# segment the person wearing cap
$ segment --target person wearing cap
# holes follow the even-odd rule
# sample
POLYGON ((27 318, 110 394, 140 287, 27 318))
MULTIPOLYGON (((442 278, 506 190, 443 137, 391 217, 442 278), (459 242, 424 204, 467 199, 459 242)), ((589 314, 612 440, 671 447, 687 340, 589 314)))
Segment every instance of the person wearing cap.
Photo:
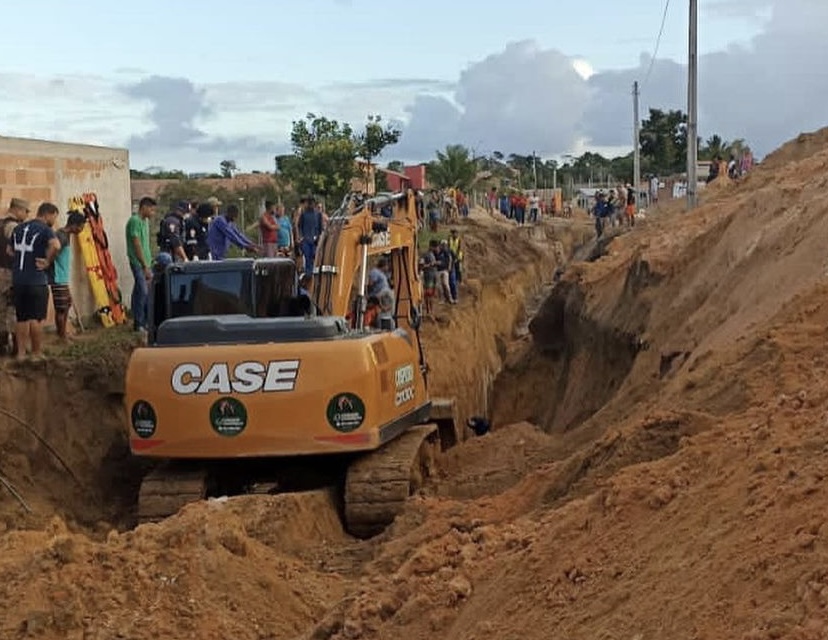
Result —
POLYGON ((251 253, 259 253, 256 245, 234 224, 240 213, 238 206, 234 205, 229 205, 224 213, 217 216, 209 224, 207 240, 212 260, 224 260, 231 244, 251 253))
POLYGON ((180 201, 171 212, 167 214, 161 222, 159 231, 157 237, 157 241, 160 252, 169 254, 176 261, 186 262, 188 259, 185 250, 185 240, 184 236, 185 220, 185 215, 189 213, 190 205, 188 201, 180 201))
POLYGON ((185 251, 188 259, 192 261, 204 261, 210 259, 210 253, 207 239, 210 221, 215 216, 215 207, 207 201, 198 205, 193 215, 188 216, 185 220, 185 234, 186 238, 185 251))
POLYGON ((224 203, 215 196, 211 196, 204 202, 212 207, 213 212, 211 218, 219 215, 221 205, 224 203))
POLYGON ((70 285, 71 237, 77 236, 86 224, 86 218, 82 212, 70 211, 65 226, 54 231, 60 246, 49 273, 49 279, 55 317, 55 327, 58 337, 62 340, 68 340, 67 330, 68 314, 72 304, 70 285))
POLYGON ((12 198, 6 216, 0 219, 0 353, 14 354, 15 348, 15 337, 16 315, 12 295, 12 268, 13 258, 6 248, 11 246, 13 233, 17 225, 26 219, 30 212, 29 203, 21 198, 12 198))

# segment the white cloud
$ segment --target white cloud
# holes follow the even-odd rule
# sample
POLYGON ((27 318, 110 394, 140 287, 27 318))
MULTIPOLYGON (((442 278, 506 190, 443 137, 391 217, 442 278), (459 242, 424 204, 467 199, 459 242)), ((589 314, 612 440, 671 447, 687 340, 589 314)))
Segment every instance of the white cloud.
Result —
MULTIPOLYGON (((288 151, 291 122, 311 111, 359 125, 370 112, 405 122, 402 142, 386 155, 407 160, 427 159, 446 144, 460 142, 481 150, 555 155, 592 149, 618 153, 630 148, 632 135, 631 84, 643 80, 651 61, 644 55, 634 69, 595 72, 586 60, 527 41, 505 45, 504 49, 469 65, 453 83, 422 79, 390 79, 316 87, 276 82, 228 82, 198 86, 187 79, 148 76, 139 69, 120 69, 112 79, 85 75, 57 78, 39 78, 16 74, 0 74, 0 115, 5 134, 130 147, 134 167, 161 165, 199 170, 216 168, 222 159, 235 159, 243 169, 270 168, 273 155, 288 151)), ((768 18, 759 34, 746 45, 732 47, 700 58, 700 133, 746 138, 761 155, 800 132, 828 124, 823 102, 828 98, 828 75, 824 68, 828 46, 823 30, 828 21, 828 3, 824 0, 717 0, 704 8, 730 18, 768 18)), ((642 92, 641 114, 645 116, 649 107, 686 109, 686 69, 682 63, 658 59, 642 92)))

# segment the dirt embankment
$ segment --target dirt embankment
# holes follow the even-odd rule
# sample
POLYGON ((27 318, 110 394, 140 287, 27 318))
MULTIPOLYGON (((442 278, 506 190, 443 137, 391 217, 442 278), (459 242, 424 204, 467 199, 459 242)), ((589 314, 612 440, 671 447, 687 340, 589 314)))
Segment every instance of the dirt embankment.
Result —
POLYGON ((432 394, 436 396, 454 395, 462 421, 474 415, 488 415, 493 381, 502 368, 512 342, 519 338, 519 330, 526 317, 527 306, 542 289, 552 283, 556 270, 566 263, 573 250, 587 242, 591 234, 588 224, 570 224, 560 221, 536 227, 519 228, 481 216, 470 220, 464 228, 465 253, 468 270, 458 306, 439 316, 436 325, 426 325, 423 335, 432 376, 432 394))
POLYGON ((134 480, 138 466, 129 459, 127 441, 122 426, 123 374, 131 340, 124 331, 89 349, 91 343, 85 335, 83 342, 41 363, 0 362, 0 474, 13 486, 30 510, 25 509, 5 488, 0 491, 0 529, 41 528, 57 513, 66 518, 71 526, 106 532, 110 526, 121 526, 128 518, 128 496, 135 491, 134 480))

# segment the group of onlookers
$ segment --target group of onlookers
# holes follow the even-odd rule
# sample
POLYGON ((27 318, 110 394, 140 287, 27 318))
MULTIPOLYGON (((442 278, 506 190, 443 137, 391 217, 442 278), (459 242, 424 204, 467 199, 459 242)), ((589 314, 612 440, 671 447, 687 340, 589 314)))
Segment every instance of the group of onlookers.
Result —
POLYGON ((72 299, 69 283, 71 247, 70 238, 80 232, 86 223, 84 214, 74 211, 69 212, 63 225, 58 224, 59 208, 50 202, 42 202, 32 218, 28 201, 18 198, 12 198, 5 217, 0 220, 0 353, 16 356, 19 360, 28 356, 37 359, 42 357, 42 327, 48 315, 49 299, 52 299, 56 330, 60 339, 67 340, 67 321, 72 299))
POLYGON ((312 197, 303 198, 293 219, 286 214, 284 205, 270 201, 265 202, 265 208, 258 220, 258 237, 256 241, 250 239, 237 225, 240 214, 239 206, 231 204, 222 209, 222 202, 213 196, 202 202, 180 201, 161 219, 156 236, 157 255, 153 254, 150 239, 149 221, 155 218, 158 203, 152 198, 144 196, 126 226, 127 253, 134 280, 131 302, 134 330, 145 334, 147 328, 148 298, 154 263, 164 265, 174 262, 221 260, 226 258, 232 245, 249 254, 271 257, 294 255, 301 264, 306 276, 312 273, 318 241, 328 221, 320 204, 312 197))
POLYGON ((635 224, 635 217, 637 197, 636 191, 631 184, 619 185, 614 189, 598 190, 595 195, 595 203, 591 212, 595 220, 596 235, 602 237, 604 229, 607 225, 616 226, 623 224, 632 228, 635 224))

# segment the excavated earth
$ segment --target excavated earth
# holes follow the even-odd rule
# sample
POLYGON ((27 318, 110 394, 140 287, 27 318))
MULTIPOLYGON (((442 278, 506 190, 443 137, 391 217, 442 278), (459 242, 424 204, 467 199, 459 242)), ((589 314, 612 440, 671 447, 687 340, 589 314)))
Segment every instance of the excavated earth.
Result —
POLYGON ((1 373, 0 404, 30 426, 0 416, 0 470, 32 508, 31 515, 8 493, 0 493, 0 598, 0 638, 404 639, 635 639, 660 638, 815 639, 828 637, 828 497, 823 480, 828 472, 828 355, 828 263, 822 239, 828 234, 828 130, 798 138, 764 160, 746 179, 708 184, 699 209, 686 213, 679 202, 649 212, 633 231, 584 245, 590 223, 578 218, 526 231, 479 215, 463 226, 470 270, 460 306, 438 308, 437 321, 424 329, 436 395, 456 395, 462 416, 489 413, 496 428, 444 454, 438 476, 383 535, 360 542, 343 533, 336 511, 336 496, 328 492, 215 500, 191 506, 162 523, 131 529, 129 506, 139 469, 128 459, 120 429, 119 371, 128 348, 121 344, 57 354, 40 369, 9 364, 1 373), (28 431, 35 428, 66 462, 71 474, 28 431))

